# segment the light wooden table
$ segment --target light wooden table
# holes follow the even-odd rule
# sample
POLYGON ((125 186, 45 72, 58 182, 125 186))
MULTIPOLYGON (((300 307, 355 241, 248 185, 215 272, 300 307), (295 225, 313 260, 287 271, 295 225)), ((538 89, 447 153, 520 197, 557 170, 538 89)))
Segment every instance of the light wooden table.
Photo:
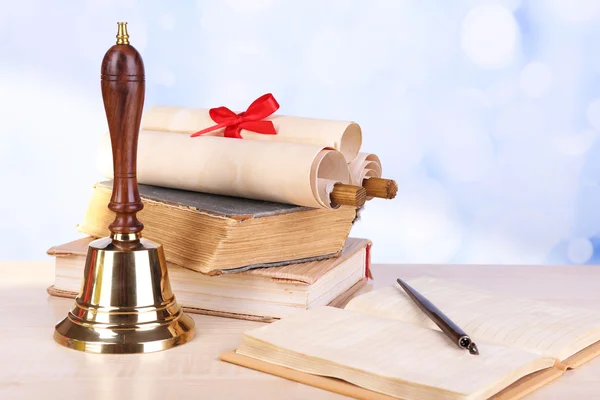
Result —
MULTIPOLYGON (((216 357, 221 353, 235 348, 243 331, 262 324, 254 322, 195 315, 197 336, 191 343, 163 352, 140 355, 92 355, 64 348, 55 343, 52 338, 54 324, 64 317, 73 300, 49 297, 44 289, 53 283, 53 263, 0 263, 0 399, 139 399, 308 399, 312 400, 345 398, 339 395, 219 361, 216 357)), ((380 265, 374 267, 375 286, 392 284, 396 276, 407 278, 422 275, 431 275, 496 291, 600 310, 600 267, 518 267, 496 266, 402 266, 380 265)), ((568 371, 565 376, 529 396, 528 399, 600 399, 600 357, 574 371, 568 371)))

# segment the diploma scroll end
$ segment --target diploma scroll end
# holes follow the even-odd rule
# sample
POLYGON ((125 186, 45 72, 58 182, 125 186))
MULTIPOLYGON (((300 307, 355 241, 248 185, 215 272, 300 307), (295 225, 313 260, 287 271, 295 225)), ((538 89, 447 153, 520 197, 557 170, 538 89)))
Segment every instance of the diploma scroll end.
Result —
POLYGON ((340 205, 344 205, 353 206, 357 208, 361 207, 365 204, 367 196, 367 192, 363 187, 338 183, 334 185, 333 189, 330 195, 330 199, 333 204, 340 205))

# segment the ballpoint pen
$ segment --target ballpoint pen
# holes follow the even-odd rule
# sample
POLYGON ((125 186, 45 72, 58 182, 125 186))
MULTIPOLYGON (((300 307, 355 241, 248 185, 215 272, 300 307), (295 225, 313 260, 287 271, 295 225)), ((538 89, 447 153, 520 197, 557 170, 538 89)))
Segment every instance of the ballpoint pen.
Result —
POLYGON ((397 279, 398 284, 405 290, 408 295, 431 320, 460 348, 468 350, 470 354, 477 355, 479 354, 477 346, 466 333, 439 310, 436 306, 401 279, 397 279))

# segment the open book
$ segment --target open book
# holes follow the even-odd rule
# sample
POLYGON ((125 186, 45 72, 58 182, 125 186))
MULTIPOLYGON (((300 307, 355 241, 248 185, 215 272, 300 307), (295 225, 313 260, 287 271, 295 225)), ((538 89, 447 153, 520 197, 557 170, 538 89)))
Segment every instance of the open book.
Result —
POLYGON ((393 397, 408 399, 459 399, 518 398, 558 377, 568 368, 577 367, 600 353, 600 314, 589 310, 551 305, 543 302, 500 295, 426 277, 409 281, 410 285, 439 307, 446 315, 464 329, 477 344, 481 355, 472 355, 453 344, 399 287, 387 287, 361 295, 351 300, 343 310, 327 307, 310 310, 257 329, 246 332, 236 352, 224 354, 221 359, 358 398, 385 399, 393 397))

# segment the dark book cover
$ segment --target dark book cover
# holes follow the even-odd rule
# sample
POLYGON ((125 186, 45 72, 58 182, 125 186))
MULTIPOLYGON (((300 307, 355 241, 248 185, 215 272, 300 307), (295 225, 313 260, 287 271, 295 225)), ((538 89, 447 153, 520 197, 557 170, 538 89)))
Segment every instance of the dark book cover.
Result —
MULTIPOLYGON (((238 220, 245 220, 253 218, 258 218, 302 211, 312 210, 312 208, 301 206, 235 197, 204 193, 140 184, 138 184, 140 196, 144 199, 199 211, 209 214, 222 217, 226 217, 238 220)), ((97 185, 112 191, 113 181, 105 181, 97 185)))

